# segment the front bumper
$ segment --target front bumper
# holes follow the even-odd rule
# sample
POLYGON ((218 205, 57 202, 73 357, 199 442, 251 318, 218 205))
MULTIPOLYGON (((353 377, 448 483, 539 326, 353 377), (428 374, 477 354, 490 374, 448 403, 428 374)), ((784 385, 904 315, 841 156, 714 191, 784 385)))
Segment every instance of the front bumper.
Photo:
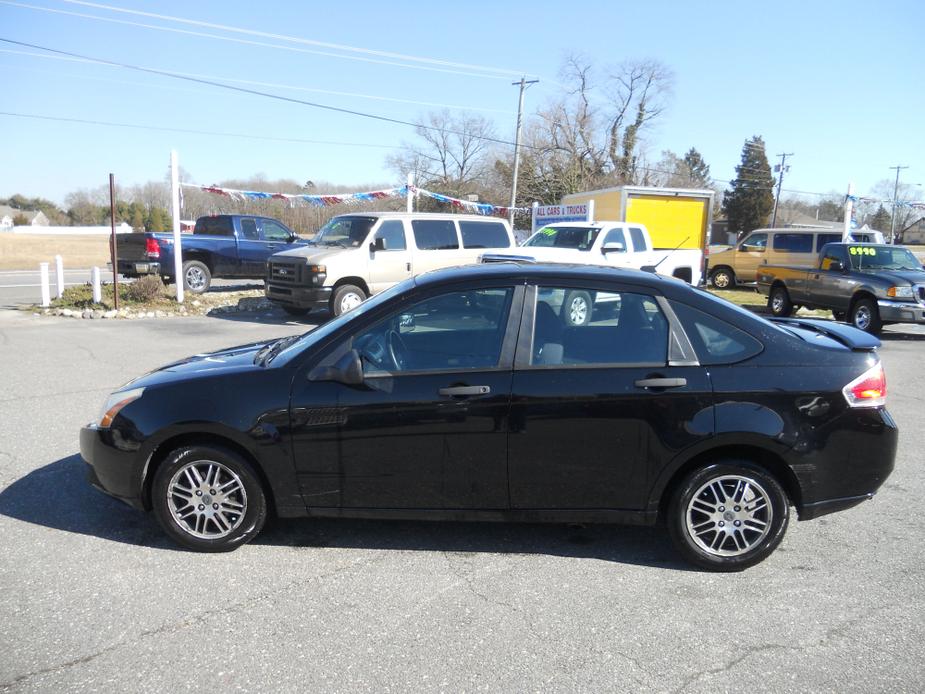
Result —
POLYGON ((280 304, 306 309, 328 309, 333 287, 304 287, 271 283, 269 280, 265 286, 265 295, 267 299, 280 304))
POLYGON ((925 305, 915 302, 903 302, 880 299, 878 299, 878 307, 881 321, 888 323, 921 323, 925 324, 925 305))
POLYGON ((82 458, 89 466, 87 474, 90 484, 101 491, 139 509, 144 510, 142 488, 142 471, 143 463, 137 460, 137 451, 119 449, 118 441, 119 435, 117 430, 99 428, 94 425, 88 425, 80 430, 80 453, 82 458))

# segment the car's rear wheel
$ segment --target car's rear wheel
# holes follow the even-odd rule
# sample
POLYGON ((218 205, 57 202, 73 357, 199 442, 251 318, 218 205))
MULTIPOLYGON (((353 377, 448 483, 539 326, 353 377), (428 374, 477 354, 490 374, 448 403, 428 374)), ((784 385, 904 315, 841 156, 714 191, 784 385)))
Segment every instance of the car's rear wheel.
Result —
POLYGON ((585 325, 591 321, 592 311, 592 301, 590 293, 583 291, 571 291, 566 293, 562 309, 562 313, 564 321, 567 325, 574 326, 578 326, 585 325))
POLYGON ((335 290, 331 299, 331 313, 335 316, 339 316, 363 302, 367 297, 365 292, 361 288, 354 285, 345 284, 340 286, 335 290))
POLYGON ((178 543, 190 549, 205 552, 219 552, 230 551, 248 542, 259 533, 265 523, 267 512, 266 498, 259 480, 249 463, 233 451, 215 446, 188 446, 174 450, 157 470, 152 487, 152 504, 156 517, 167 534, 178 543))
POLYGON ((850 314, 850 323, 855 327, 871 334, 878 335, 882 329, 882 323, 877 304, 872 299, 862 298, 857 301, 852 307, 850 314))
POLYGON ((734 288, 736 283, 733 272, 727 268, 721 268, 714 270, 711 274, 711 281, 714 287, 718 289, 727 289, 734 288))
POLYGON ((788 317, 793 313, 794 307, 790 299, 789 294, 784 286, 776 286, 770 291, 768 302, 768 306, 772 314, 777 317, 788 317))
POLYGON ((725 460, 693 471, 676 487, 669 504, 668 528, 674 544, 685 559, 698 566, 714 571, 740 571, 761 562, 771 554, 781 542, 789 521, 789 504, 786 494, 775 478, 762 468, 748 461, 725 460))
POLYGON ((183 262, 183 275, 185 288, 192 293, 199 294, 206 292, 210 286, 212 277, 209 268, 205 263, 195 260, 183 262))

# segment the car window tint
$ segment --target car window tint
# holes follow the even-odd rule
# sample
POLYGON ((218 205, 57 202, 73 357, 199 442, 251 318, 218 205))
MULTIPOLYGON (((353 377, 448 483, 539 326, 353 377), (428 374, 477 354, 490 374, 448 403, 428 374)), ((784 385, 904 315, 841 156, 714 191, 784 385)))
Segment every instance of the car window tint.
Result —
POLYGON ((256 220, 248 218, 248 219, 241 219, 241 229, 244 238, 250 240, 258 240, 258 234, 256 220))
POLYGON ((819 233, 816 237, 816 253, 820 252, 825 245, 829 243, 836 243, 841 242, 842 236, 840 233, 826 234, 819 233))
POLYGON ((272 220, 264 219, 262 223, 263 229, 264 239, 268 241, 285 241, 289 239, 292 233, 287 228, 272 220))
POLYGON ((387 220, 382 223, 376 233, 375 239, 383 239, 386 251, 402 250, 406 250, 406 239, 402 220, 387 220))
POLYGON ((778 233, 774 235, 773 244, 773 250, 778 251, 797 253, 813 253, 813 235, 806 233, 778 233))
POLYGON ((738 328, 718 318, 680 302, 671 302, 671 306, 682 325, 696 353, 701 364, 706 365, 733 363, 745 360, 760 353, 763 348, 759 341, 738 328))
POLYGON ((600 227, 565 227, 547 226, 540 229, 525 242, 524 246, 568 248, 587 252, 593 245, 600 231, 600 227))
POLYGON ((444 250, 455 249, 459 248, 455 223, 451 220, 412 220, 412 228, 417 248, 423 250, 444 250))
POLYGON ((200 234, 222 236, 234 236, 233 226, 231 217, 227 216, 216 216, 214 217, 202 217, 198 219, 194 228, 194 234, 200 234))
POLYGON ((483 222, 459 221, 459 225, 464 248, 482 248, 486 249, 501 248, 510 248, 510 242, 506 227, 500 222, 483 222))
POLYGON ((492 368, 498 365, 513 292, 513 288, 490 288, 446 293, 426 299, 404 308, 381 321, 354 339, 353 346, 361 356, 364 372, 368 374, 419 371, 449 371, 478 368, 492 368))
POLYGON ((765 250, 767 243, 767 234, 752 234, 743 241, 741 248, 743 251, 758 252, 762 252, 765 250))
POLYGON ((624 250, 626 250, 626 242, 623 229, 610 229, 606 234, 603 241, 603 246, 610 244, 621 244, 624 250))
POLYGON ((632 227, 629 230, 631 237, 634 251, 646 250, 647 247, 644 235, 640 228, 632 227))
POLYGON ((621 293, 550 287, 539 287, 537 296, 531 365, 639 364, 665 364, 667 358, 668 324, 654 297, 635 293, 621 293))

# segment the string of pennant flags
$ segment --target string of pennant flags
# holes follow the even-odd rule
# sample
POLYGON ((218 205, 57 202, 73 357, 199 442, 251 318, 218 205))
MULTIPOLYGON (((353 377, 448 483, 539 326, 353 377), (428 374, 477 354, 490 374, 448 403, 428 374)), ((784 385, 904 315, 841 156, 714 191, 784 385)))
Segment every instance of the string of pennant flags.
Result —
MULTIPOLYGON (((888 199, 884 200, 865 196, 850 195, 850 194, 846 196, 846 202, 850 201, 854 203, 878 203, 888 205, 893 205, 894 201, 888 199)), ((896 201, 895 204, 898 207, 907 207, 915 209, 925 209, 925 201, 896 201)))
POLYGON ((514 212, 530 212, 528 207, 514 208, 476 202, 456 198, 413 186, 404 186, 371 191, 322 195, 316 194, 305 194, 275 193, 234 189, 211 185, 212 186, 187 183, 180 183, 181 188, 188 188, 226 197, 236 201, 281 200, 291 205, 309 205, 319 207, 325 207, 342 204, 350 204, 395 198, 404 198, 410 194, 423 196, 451 206, 455 209, 483 215, 495 215, 504 216, 514 212))

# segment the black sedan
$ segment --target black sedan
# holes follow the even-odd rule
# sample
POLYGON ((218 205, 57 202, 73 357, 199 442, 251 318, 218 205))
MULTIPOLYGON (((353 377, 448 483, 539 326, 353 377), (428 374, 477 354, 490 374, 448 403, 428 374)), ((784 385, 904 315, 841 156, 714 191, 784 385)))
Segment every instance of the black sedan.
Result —
POLYGON ((785 319, 771 322, 677 281, 648 273, 589 267, 500 263, 435 272, 401 283, 307 334, 194 357, 163 367, 126 385, 109 398, 98 421, 80 431, 81 451, 94 486, 140 509, 153 510, 167 534, 183 546, 202 551, 231 551, 259 534, 267 515, 572 522, 665 523, 681 555, 711 570, 740 570, 767 558, 782 540, 794 506, 801 521, 847 508, 871 497, 893 470, 898 428, 885 408, 886 382, 873 337, 847 326, 823 321, 785 319), (565 315, 579 298, 591 315, 578 326, 565 315))

